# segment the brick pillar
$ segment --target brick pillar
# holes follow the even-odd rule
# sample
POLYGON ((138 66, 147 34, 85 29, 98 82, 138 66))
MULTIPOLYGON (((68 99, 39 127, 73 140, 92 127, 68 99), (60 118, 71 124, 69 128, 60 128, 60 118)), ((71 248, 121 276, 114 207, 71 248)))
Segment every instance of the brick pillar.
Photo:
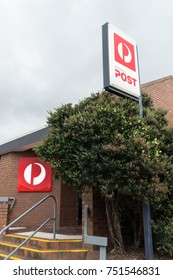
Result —
MULTIPOLYGON (((99 236, 103 236, 108 237, 108 230, 106 217, 105 212, 105 204, 103 199, 96 193, 90 188, 90 189, 83 193, 82 198, 82 235, 84 235, 84 206, 87 205, 89 206, 88 221, 88 229, 87 234, 90 235, 99 236)), ((89 250, 88 254, 87 255, 87 259, 98 259, 99 257, 99 248, 100 247, 91 245, 85 244, 85 248, 89 250)))
POLYGON ((89 235, 93 235, 93 191, 91 188, 87 190, 82 194, 82 234, 84 234, 84 206, 87 205, 88 205, 89 209, 88 218, 88 230, 87 234, 89 235))
POLYGON ((7 225, 8 219, 8 210, 9 206, 8 208, 8 203, 4 202, 0 202, 0 230, 1 230, 7 225))
POLYGON ((83 219, 82 228, 82 234, 84 231, 84 206, 87 205, 89 206, 88 221, 88 233, 89 235, 106 236, 107 238, 108 234, 108 229, 105 211, 105 203, 103 199, 95 192, 94 193, 92 189, 88 189, 87 191, 83 193, 82 198, 82 221, 83 219))
MULTIPOLYGON (((82 231, 83 241, 84 239, 84 206, 87 205, 88 205, 89 209, 88 215, 87 232, 88 235, 92 235, 94 234, 93 229, 94 231, 93 220, 93 190, 90 188, 87 189, 82 195, 82 231)), ((83 244, 84 247, 88 250, 87 259, 91 260, 94 259, 98 259, 98 250, 96 251, 94 251, 94 248, 95 246, 88 244, 83 244)))

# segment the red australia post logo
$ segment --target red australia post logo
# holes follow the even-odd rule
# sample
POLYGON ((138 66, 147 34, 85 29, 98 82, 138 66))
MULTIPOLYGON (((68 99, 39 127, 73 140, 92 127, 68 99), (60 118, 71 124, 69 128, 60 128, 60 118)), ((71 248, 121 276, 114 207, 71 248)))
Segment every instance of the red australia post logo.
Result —
POLYGON ((49 163, 45 163, 41 162, 39 158, 35 157, 30 157, 32 158, 22 158, 20 159, 18 176, 18 191, 21 192, 46 192, 51 191, 52 187, 52 169, 49 163))
POLYGON ((135 52, 134 45, 129 42, 123 38, 118 35, 119 34, 114 33, 114 55, 115 61, 130 69, 134 71, 136 71, 135 58, 135 52))

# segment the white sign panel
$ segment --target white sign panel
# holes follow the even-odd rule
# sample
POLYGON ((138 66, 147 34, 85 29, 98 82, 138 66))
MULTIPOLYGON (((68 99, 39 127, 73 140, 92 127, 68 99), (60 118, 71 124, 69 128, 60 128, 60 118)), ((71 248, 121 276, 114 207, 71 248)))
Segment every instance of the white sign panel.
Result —
POLYGON ((135 40, 134 40, 124 33, 112 25, 107 23, 102 26, 103 36, 103 62, 104 84, 104 88, 109 91, 114 92, 120 95, 124 95, 136 100, 138 100, 140 96, 140 91, 139 72, 138 67, 137 48, 135 40))

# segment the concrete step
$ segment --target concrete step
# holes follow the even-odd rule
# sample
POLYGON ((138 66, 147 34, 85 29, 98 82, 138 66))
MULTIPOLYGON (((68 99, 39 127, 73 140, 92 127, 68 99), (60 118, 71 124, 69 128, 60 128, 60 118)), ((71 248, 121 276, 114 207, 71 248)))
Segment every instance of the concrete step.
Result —
MULTIPOLYGON (((82 241, 80 240, 54 240, 38 238, 33 238, 29 241, 17 251, 17 256, 12 256, 14 257, 10 259, 32 259, 43 260, 48 259, 48 260, 52 259, 63 260, 75 260, 86 259, 88 250, 82 249, 82 241)), ((11 252, 25 239, 28 237, 8 234, 3 236, 3 237, 0 241, 0 258, 4 259, 6 253, 7 255, 11 252)))
MULTIPOLYGON (((1 251, 0 254, 0 260, 4 260, 7 256, 8 254, 5 252, 1 251)), ((12 256, 11 255, 10 260, 23 260, 23 259, 16 256, 12 256)))
MULTIPOLYGON (((35 247, 38 249, 45 249, 43 250, 52 249, 62 249, 78 249, 82 248, 82 239, 60 239, 56 240, 41 238, 34 237, 25 243, 25 247, 26 245, 28 246, 35 247)), ((14 234, 7 234, 3 236, 2 240, 8 242, 16 244, 21 244, 26 238, 27 240, 27 236, 14 234)))

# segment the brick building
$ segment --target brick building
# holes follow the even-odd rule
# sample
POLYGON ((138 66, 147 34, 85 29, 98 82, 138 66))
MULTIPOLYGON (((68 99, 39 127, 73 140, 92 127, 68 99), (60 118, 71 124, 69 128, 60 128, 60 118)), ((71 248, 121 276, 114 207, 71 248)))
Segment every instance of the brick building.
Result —
MULTIPOLYGON (((16 199, 13 208, 9 211, 8 222, 12 221, 48 194, 51 194, 55 196, 57 201, 57 230, 61 231, 65 227, 69 229, 72 228, 74 229, 78 227, 80 223, 80 215, 79 194, 71 187, 63 184, 61 180, 54 179, 53 174, 52 175, 52 189, 48 192, 18 192, 18 175, 20 159, 35 158, 36 156, 32 148, 42 140, 48 133, 48 128, 44 128, 4 144, 0 146, 0 197, 5 198, 9 197, 16 199)), ((53 216, 53 204, 51 199, 48 199, 47 201, 21 220, 15 224, 15 227, 20 227, 24 226, 31 229, 38 227, 41 223, 51 216, 53 216)), ((0 225, 0 230, 7 223, 7 219, 6 215, 7 209, 6 203, 0 202, 0 214, 1 218, 0 225)), ((9 200, 9 204, 14 200, 9 200)), ((51 226, 51 224, 46 226, 51 226)))
MULTIPOLYGON (((17 191, 19 162, 21 158, 33 157, 37 156, 33 152, 32 148, 44 138, 48 133, 48 128, 42 129, 4 144, 0 146, 0 197, 14 197, 16 200, 15 204, 9 215, 8 220, 11 221, 15 219, 18 215, 22 213, 35 203, 45 196, 48 193, 42 192, 21 192, 17 191)), ((51 194, 55 195, 57 202, 57 215, 58 219, 57 224, 57 231, 61 232, 65 228, 73 231, 80 230, 81 224, 81 212, 85 204, 89 204, 90 211, 88 225, 88 234, 103 236, 108 236, 108 231, 105 214, 105 209, 102 200, 95 194, 90 191, 82 196, 82 208, 79 194, 70 186, 67 186, 62 183, 61 179, 57 180, 53 178, 51 194)), ((150 95, 156 108, 160 107, 168 110, 167 117, 171 126, 173 125, 173 76, 169 76, 142 85, 142 90, 150 95)), ((37 210, 36 210, 26 218, 22 220, 16 226, 24 226, 31 228, 39 225, 41 221, 45 219, 52 214, 52 201, 49 200, 37 210)), ((0 216, 5 216, 7 212, 5 204, 0 202, 0 216)), ((7 222, 7 218, 3 218, 0 228, 7 222)))
POLYGON ((167 110, 167 117, 170 126, 173 126, 173 76, 170 75, 170 76, 165 77, 160 79, 149 82, 142 85, 142 91, 148 93, 152 100, 155 108, 162 108, 166 110, 167 110))

